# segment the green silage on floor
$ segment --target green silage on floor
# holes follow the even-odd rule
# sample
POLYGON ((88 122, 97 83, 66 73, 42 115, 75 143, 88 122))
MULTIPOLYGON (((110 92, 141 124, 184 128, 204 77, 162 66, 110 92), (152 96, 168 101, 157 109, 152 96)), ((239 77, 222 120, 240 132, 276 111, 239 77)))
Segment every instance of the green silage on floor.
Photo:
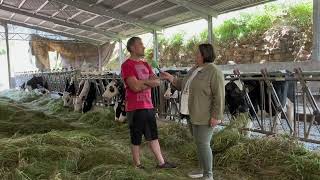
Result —
MULTIPOLYGON (((39 96, 35 98, 32 93, 30 99, 24 91, 20 97, 18 91, 13 91, 13 96, 9 91, 0 94, 0 105, 0 176, 4 179, 73 179, 135 179, 187 179, 186 174, 197 165, 196 148, 188 128, 177 123, 166 123, 159 125, 160 143, 166 158, 177 163, 179 168, 172 170, 155 170, 156 163, 151 152, 147 149, 147 144, 143 142, 143 153, 141 159, 147 170, 137 170, 132 167, 131 160, 128 125, 115 122, 112 109, 104 108, 98 108, 85 114, 77 113, 67 108, 62 108, 62 101, 58 99, 52 99, 46 96, 39 96)), ((215 133, 212 143, 216 173, 224 179, 320 179, 320 156, 303 148, 296 140, 285 137, 274 137, 255 139, 244 137, 238 127, 245 125, 248 119, 246 114, 242 114, 229 125, 222 130, 215 133)))

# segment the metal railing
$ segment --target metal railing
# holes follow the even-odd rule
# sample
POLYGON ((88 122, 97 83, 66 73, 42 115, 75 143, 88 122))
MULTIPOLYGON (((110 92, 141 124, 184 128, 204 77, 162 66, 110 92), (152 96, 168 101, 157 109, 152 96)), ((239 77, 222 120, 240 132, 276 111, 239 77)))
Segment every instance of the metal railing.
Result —
MULTIPOLYGON (((310 87, 314 82, 320 82, 320 72, 302 72, 301 69, 296 69, 294 73, 290 73, 290 77, 285 73, 272 73, 262 70, 261 73, 244 73, 236 72, 233 74, 225 74, 225 80, 230 81, 234 80, 247 81, 253 80, 259 82, 261 89, 266 89, 267 92, 261 91, 261 102, 265 102, 267 97, 269 103, 267 106, 276 110, 276 113, 281 114, 279 119, 274 118, 272 112, 267 115, 263 109, 255 113, 257 117, 252 117, 253 127, 244 129, 265 134, 288 134, 301 140, 320 144, 320 115, 319 111, 320 87, 310 87), (293 122, 289 122, 285 110, 287 108, 282 106, 272 84, 278 81, 289 81, 294 83, 294 118, 293 122), (258 75, 260 77, 254 77, 258 75)), ((110 104, 110 101, 106 101, 101 97, 104 91, 107 83, 114 79, 119 79, 119 76, 107 72, 97 73, 87 73, 76 70, 64 70, 58 70, 43 72, 26 72, 16 74, 15 79, 17 85, 21 84, 34 76, 42 76, 48 83, 50 91, 56 91, 63 92, 65 85, 65 81, 74 77, 76 81, 76 86, 83 79, 87 79, 96 83, 98 88, 97 99, 96 104, 110 104)), ((179 109, 180 95, 180 91, 177 96, 170 98, 165 98, 164 94, 168 86, 168 81, 161 81, 160 86, 152 89, 152 100, 156 110, 160 118, 165 118, 171 120, 176 120, 180 121, 179 109)), ((231 120, 228 110, 226 110, 226 121, 231 120)), ((249 98, 247 101, 253 100, 249 98)))

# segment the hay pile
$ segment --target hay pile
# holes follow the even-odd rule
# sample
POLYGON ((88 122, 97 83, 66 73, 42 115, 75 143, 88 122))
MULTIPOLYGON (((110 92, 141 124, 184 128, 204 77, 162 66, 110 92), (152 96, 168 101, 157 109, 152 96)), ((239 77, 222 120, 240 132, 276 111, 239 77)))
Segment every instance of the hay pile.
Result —
POLYGON ((149 169, 143 170, 137 170, 132 167, 129 139, 129 134, 127 124, 115 123, 113 111, 107 108, 94 110, 85 114, 71 112, 71 110, 64 108, 60 108, 62 101, 45 96, 38 96, 34 97, 32 93, 28 94, 24 92, 12 91, 8 91, 0 94, 0 175, 1 179, 53 179, 57 180, 62 179, 117 179, 121 180, 126 179, 130 180, 143 179, 185 179, 185 170, 178 169, 168 172, 160 170, 155 170, 156 163, 151 152, 147 151, 145 145, 142 147, 144 152, 141 158, 143 163, 149 169), (18 93, 25 94, 20 96, 18 93))
POLYGON ((266 179, 320 179, 320 156, 317 154, 308 150, 300 143, 298 141, 287 136, 276 136, 250 139, 242 135, 238 127, 242 127, 246 124, 248 119, 246 114, 242 114, 225 128, 214 136, 213 143, 214 154, 215 156, 214 163, 217 168, 229 172, 245 172, 253 178, 266 179))
MULTIPOLYGON (((196 147, 187 127, 174 123, 167 123, 159 126, 160 143, 165 156, 179 165, 179 169, 164 171, 154 169, 156 163, 151 152, 147 148, 146 142, 143 145, 141 160, 147 168, 146 170, 137 170, 132 167, 131 161, 128 125, 114 122, 114 115, 112 109, 96 109, 85 114, 75 113, 68 109, 62 107, 61 100, 55 100, 45 96, 36 96, 22 92, 13 91, 0 94, 0 176, 4 179, 101 179, 187 179, 186 174, 197 165, 196 147)), ((215 133, 212 142, 215 170, 224 179, 320 179, 320 157, 306 149, 296 141, 285 137, 274 137, 255 139, 250 139, 241 134, 238 128, 244 125, 248 119, 245 115, 241 115, 222 130, 215 133)))

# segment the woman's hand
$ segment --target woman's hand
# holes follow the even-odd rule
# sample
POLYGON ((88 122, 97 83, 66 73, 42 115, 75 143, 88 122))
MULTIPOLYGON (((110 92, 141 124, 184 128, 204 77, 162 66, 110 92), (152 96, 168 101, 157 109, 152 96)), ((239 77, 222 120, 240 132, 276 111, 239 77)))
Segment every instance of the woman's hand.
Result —
POLYGON ((166 72, 161 72, 160 74, 160 78, 167 80, 171 82, 173 82, 174 76, 173 76, 170 74, 166 72))
POLYGON ((221 120, 218 120, 214 118, 211 118, 209 124, 213 129, 214 127, 222 122, 221 120))

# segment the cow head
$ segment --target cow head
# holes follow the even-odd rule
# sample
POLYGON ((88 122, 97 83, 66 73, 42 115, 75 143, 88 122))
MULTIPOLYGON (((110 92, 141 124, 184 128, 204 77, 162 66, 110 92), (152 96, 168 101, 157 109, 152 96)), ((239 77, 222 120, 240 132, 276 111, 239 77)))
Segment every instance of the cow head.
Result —
POLYGON ((249 111, 249 107, 247 103, 245 95, 245 91, 239 87, 235 81, 229 81, 225 86, 225 96, 226 104, 229 110, 232 115, 236 115, 238 113, 242 113, 247 112, 249 111))
MULTIPOLYGON (((124 90, 122 82, 119 80, 112 80, 107 86, 105 91, 102 96, 105 98, 110 99, 118 95, 122 96, 124 93, 124 90)), ((120 97, 122 98, 124 97, 120 97)))
POLYGON ((82 111, 84 100, 85 97, 82 97, 82 98, 78 96, 74 99, 73 105, 74 103, 74 110, 75 112, 79 112, 82 111))
POLYGON ((73 103, 72 98, 69 92, 63 92, 62 98, 63 100, 63 106, 66 107, 70 107, 73 103))

